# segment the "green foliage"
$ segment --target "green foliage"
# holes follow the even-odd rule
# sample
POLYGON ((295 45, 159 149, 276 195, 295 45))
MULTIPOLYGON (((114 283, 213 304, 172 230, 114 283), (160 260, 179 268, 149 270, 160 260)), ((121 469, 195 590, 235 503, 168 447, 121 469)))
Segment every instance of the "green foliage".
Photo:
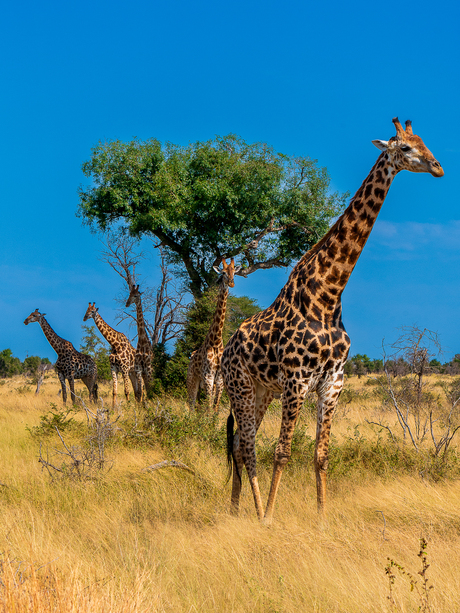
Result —
POLYGON ((11 349, 4 349, 0 354, 0 377, 11 377, 22 372, 23 369, 21 361, 17 358, 13 356, 11 349))
POLYGON ((112 379, 109 356, 110 356, 110 346, 97 335, 95 326, 83 325, 82 328, 85 333, 82 338, 82 343, 80 347, 80 351, 92 357, 97 365, 99 381, 111 381, 112 379))
POLYGON ((256 300, 245 296, 238 297, 234 296, 229 296, 227 303, 227 308, 226 319, 223 334, 223 338, 224 346, 244 321, 253 315, 262 310, 256 300))
POLYGON ((365 354, 356 354, 356 355, 348 359, 345 365, 344 371, 346 375, 357 375, 359 378, 364 375, 383 372, 384 368, 382 359, 371 359, 365 354))
POLYGON ((18 357, 14 357, 11 349, 5 349, 0 352, 0 377, 11 377, 23 373, 30 376, 35 376, 37 373, 40 366, 46 364, 52 364, 48 358, 41 358, 38 356, 27 356, 22 364, 18 357))
POLYGON ((23 363, 23 368, 24 372, 27 372, 31 374, 35 374, 37 371, 39 367, 42 362, 41 358, 37 356, 29 356, 27 357, 26 357, 23 363))
POLYGON ((74 429, 78 429, 81 425, 71 416, 76 414, 76 409, 59 409, 54 403, 50 403, 51 410, 47 413, 40 416, 40 425, 33 427, 25 427, 33 437, 49 436, 56 433, 56 426, 61 433, 74 429))
POLYGON ((122 222, 133 235, 152 234, 166 246, 170 262, 176 264, 194 296, 199 297, 206 288, 215 284, 217 276, 212 267, 223 257, 235 256, 251 273, 251 266, 268 261, 270 266, 290 266, 328 230, 330 221, 342 211, 346 195, 329 193, 330 179, 326 169, 318 167, 315 161, 305 157, 293 158, 277 152, 265 143, 248 144, 240 137, 229 135, 205 142, 198 142, 182 147, 169 143, 163 145, 157 140, 121 142, 115 141, 100 143, 92 149, 91 158, 82 165, 83 174, 90 180, 89 186, 80 188, 79 214, 88 222, 105 231, 112 224, 122 222))
POLYGON ((144 421, 145 432, 151 432, 164 448, 172 450, 189 445, 192 440, 200 444, 205 443, 215 452, 224 454, 226 447, 226 427, 225 422, 220 424, 218 414, 214 413, 210 415, 205 413, 197 412, 189 412, 178 414, 166 407, 161 409, 157 408, 151 408, 146 413, 144 421))
MULTIPOLYGON (((186 392, 186 379, 189 362, 192 353, 202 345, 210 328, 215 313, 218 288, 214 287, 206 291, 201 298, 197 299, 190 304, 185 315, 185 325, 181 336, 177 342, 173 356, 168 356, 163 345, 157 345, 154 349, 154 377, 153 387, 154 393, 158 395, 164 392, 180 397, 184 397, 186 392)), ((226 319, 223 332, 223 343, 225 344, 243 321, 261 309, 256 301, 246 296, 240 297, 229 296, 227 304, 226 319)))
POLYGON ((215 313, 218 290, 216 286, 206 291, 202 297, 193 301, 189 306, 185 315, 185 323, 183 332, 176 345, 176 349, 189 357, 191 356, 192 352, 199 348, 204 341, 208 332, 215 313))
POLYGON ((421 570, 417 571, 418 578, 403 566, 392 559, 388 557, 388 564, 385 568, 385 572, 388 578, 389 584, 389 593, 388 598, 392 611, 396 613, 402 610, 395 599, 394 594, 394 589, 396 577, 395 573, 396 571, 403 577, 407 579, 410 592, 412 592, 418 597, 419 605, 417 610, 421 613, 429 613, 433 611, 430 602, 430 590, 434 589, 434 586, 429 584, 427 573, 429 566, 427 559, 427 541, 423 536, 420 540, 420 546, 418 556, 421 562, 421 570), (421 578, 421 586, 418 585, 421 578))

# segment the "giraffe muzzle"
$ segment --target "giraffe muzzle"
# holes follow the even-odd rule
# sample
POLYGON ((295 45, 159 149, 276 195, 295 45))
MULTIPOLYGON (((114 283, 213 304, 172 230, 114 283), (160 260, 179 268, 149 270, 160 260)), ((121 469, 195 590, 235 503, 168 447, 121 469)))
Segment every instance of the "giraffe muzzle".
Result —
POLYGON ((435 159, 430 165, 430 173, 435 177, 441 177, 444 175, 444 171, 441 166, 439 162, 435 159))

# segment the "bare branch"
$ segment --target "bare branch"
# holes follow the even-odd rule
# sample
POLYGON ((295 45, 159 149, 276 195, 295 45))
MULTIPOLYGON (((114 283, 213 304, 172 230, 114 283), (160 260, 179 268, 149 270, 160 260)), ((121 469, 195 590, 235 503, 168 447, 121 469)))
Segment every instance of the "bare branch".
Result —
POLYGON ((181 469, 189 472, 194 475, 196 474, 194 470, 190 468, 186 465, 181 462, 174 460, 165 460, 150 466, 143 469, 144 473, 146 471, 152 472, 159 469, 167 467, 173 467, 181 469))

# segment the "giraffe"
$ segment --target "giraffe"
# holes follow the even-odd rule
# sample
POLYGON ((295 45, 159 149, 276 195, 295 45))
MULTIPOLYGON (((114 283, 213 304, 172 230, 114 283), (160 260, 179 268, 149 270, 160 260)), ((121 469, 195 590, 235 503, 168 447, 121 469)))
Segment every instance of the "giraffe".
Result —
POLYGON ((39 323, 47 339, 58 355, 58 359, 55 366, 61 384, 63 404, 66 405, 67 397, 66 379, 68 379, 72 402, 75 403, 74 379, 81 379, 88 388, 90 401, 96 402, 98 389, 97 382, 97 367, 94 361, 91 357, 76 350, 70 341, 65 340, 58 336, 51 327, 45 318, 45 314, 41 314, 37 308, 25 319, 24 324, 27 325, 33 322, 39 323))
POLYGON ((240 266, 235 269, 234 258, 227 266, 225 259, 222 259, 222 272, 217 267, 213 269, 221 275, 219 292, 216 309, 210 328, 202 345, 192 354, 187 373, 187 384, 188 400, 190 409, 194 408, 199 389, 204 389, 207 398, 208 410, 212 405, 217 412, 223 388, 223 383, 220 365, 223 349, 222 333, 225 320, 226 309, 229 287, 234 288, 234 274, 240 271, 240 266))
POLYGON ((92 317, 95 323, 102 335, 109 343, 112 351, 109 357, 113 383, 113 397, 112 408, 114 408, 117 400, 118 380, 118 373, 122 374, 124 385, 124 391, 127 403, 129 400, 129 379, 131 379, 135 397, 138 399, 142 389, 142 379, 135 373, 134 369, 135 351, 128 339, 123 333, 117 331, 111 327, 104 321, 94 303, 89 302, 89 305, 83 318, 83 322, 92 317))
POLYGON ((372 141, 382 153, 343 214, 320 241, 305 254, 293 269, 286 284, 270 307, 246 320, 228 342, 222 357, 222 374, 231 403, 227 427, 228 460, 233 471, 231 513, 238 514, 242 470, 245 465, 248 473, 258 517, 268 523, 272 521, 275 501, 283 469, 290 458, 292 437, 301 406, 308 391, 316 391, 318 397, 316 439, 314 461, 317 489, 317 507, 322 516, 325 510, 329 438, 333 413, 343 386, 343 370, 351 342, 342 323, 341 295, 369 236, 393 179, 399 171, 427 172, 436 177, 443 177, 444 171, 420 138, 412 132, 411 122, 407 120, 405 130, 397 119, 393 118, 397 134, 388 141, 372 141), (275 452, 273 472, 266 510, 264 515, 256 468, 255 437, 269 403, 278 393, 282 393, 282 416, 279 440, 275 452), (238 429, 233 433, 235 415, 238 429))
MULTIPOLYGON (((151 344, 146 331, 142 308, 141 293, 139 290, 139 285, 132 285, 128 299, 125 306, 128 307, 134 302, 136 306, 136 314, 138 334, 138 340, 137 347, 135 352, 134 369, 139 379, 143 378, 146 396, 149 397, 151 388, 152 370, 152 351, 151 344)), ((140 402, 142 395, 142 387, 138 392, 137 401, 140 402)))

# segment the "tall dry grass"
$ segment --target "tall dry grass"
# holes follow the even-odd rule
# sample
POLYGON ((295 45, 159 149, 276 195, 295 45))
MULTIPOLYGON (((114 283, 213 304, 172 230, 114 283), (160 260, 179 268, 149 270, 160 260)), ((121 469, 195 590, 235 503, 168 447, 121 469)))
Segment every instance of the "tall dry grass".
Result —
MULTIPOLYGON (((24 380, 17 378, 0 385, 0 612, 125 613, 213 611, 256 612, 352 612, 417 611, 421 603, 405 576, 397 574, 393 588, 394 604, 388 598, 387 558, 392 558, 418 578, 420 537, 427 538, 431 612, 460 611, 460 489, 456 480, 433 482, 417 475, 390 473, 381 478, 360 469, 330 480, 327 522, 317 520, 313 467, 295 465, 283 475, 273 525, 269 527, 257 523, 249 484, 244 481, 241 516, 233 519, 228 513, 230 486, 225 484, 226 468, 224 457, 193 441, 178 452, 200 477, 169 468, 149 473, 142 469, 175 454, 155 444, 109 446, 112 469, 98 478, 85 481, 51 479, 38 462, 38 442, 25 427, 35 427, 52 402, 60 406, 57 380, 47 379, 39 397, 24 389, 24 380)), ((339 411, 333 432, 338 442, 354 436, 357 424, 366 437, 375 436, 375 430, 364 422, 378 411, 378 403, 369 398, 362 402, 357 398, 339 411)), ((279 431, 279 412, 274 408, 265 418, 262 436, 270 437, 279 431)), ((271 472, 260 466, 261 489, 267 496, 271 472)), ((305 432, 314 434, 314 420, 304 418, 305 432)), ((58 437, 50 437, 43 444, 57 449, 58 437)))

